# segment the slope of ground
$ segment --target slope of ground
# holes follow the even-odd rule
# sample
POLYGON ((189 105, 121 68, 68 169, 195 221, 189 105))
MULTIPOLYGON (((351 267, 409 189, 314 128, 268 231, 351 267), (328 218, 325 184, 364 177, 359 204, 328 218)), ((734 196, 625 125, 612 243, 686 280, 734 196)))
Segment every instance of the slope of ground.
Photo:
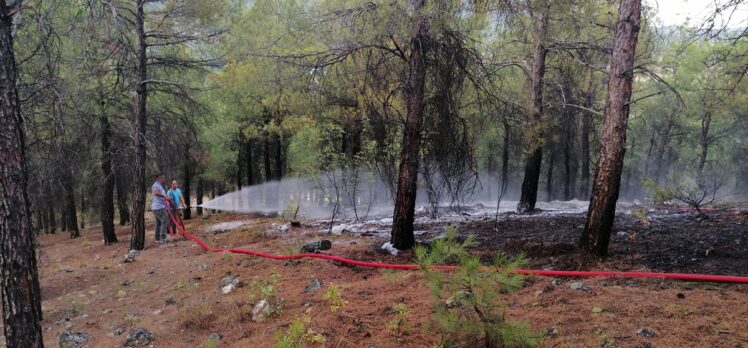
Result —
MULTIPOLYGON (((322 260, 276 261, 235 254, 206 253, 192 241, 184 240, 155 246, 150 225, 146 248, 132 263, 122 263, 129 246, 129 227, 118 228, 119 244, 104 247, 96 227, 83 231, 80 239, 70 239, 64 234, 41 236, 40 272, 42 285, 45 341, 53 347, 64 330, 85 332, 93 336, 88 347, 120 347, 131 328, 144 327, 152 333, 155 347, 210 347, 209 334, 218 332, 222 337, 217 346, 236 347, 272 347, 275 335, 285 333, 290 323, 306 314, 311 318, 310 327, 326 339, 319 347, 425 347, 437 345, 440 335, 429 328, 434 304, 420 274, 416 271, 390 272, 346 266, 322 260), (284 302, 283 311, 260 323, 250 320, 259 283, 275 278, 276 293, 284 302), (409 332, 398 334, 388 329, 387 322, 397 317, 391 307, 399 302, 408 305, 409 332), (323 296, 331 284, 340 286, 346 305, 333 313, 323 296), (222 294, 219 282, 228 275, 239 276, 245 285, 228 294, 222 294), (315 278, 323 281, 322 289, 308 293, 303 290, 315 278)), ((748 347, 748 287, 743 286, 626 279, 583 279, 590 291, 573 290, 568 286, 573 280, 530 277, 521 291, 508 297, 507 318, 530 322, 535 331, 547 333, 544 345, 553 347, 748 347), (654 338, 636 335, 641 328, 654 330, 654 338)), ((708 227, 692 219, 680 218, 660 224, 654 217, 647 225, 628 217, 618 222, 618 232, 626 232, 613 239, 611 259, 598 263, 574 264, 573 242, 582 216, 507 219, 495 230, 492 221, 472 221, 457 225, 464 232, 476 232, 482 244, 478 252, 498 250, 527 253, 532 265, 549 268, 648 269, 689 272, 716 271, 725 274, 746 275, 746 228, 740 216, 725 212, 709 220, 708 227), (691 251, 701 253, 705 246, 713 251, 704 256, 690 256, 691 251), (673 228, 664 228, 676 221, 684 221, 673 228), (663 241, 669 242, 667 247, 655 247, 663 241)), ((280 254, 295 253, 307 241, 323 238, 334 241, 329 253, 363 260, 396 263, 410 263, 410 253, 393 256, 379 252, 382 238, 324 234, 310 227, 284 229, 276 219, 220 214, 188 221, 187 228, 213 246, 235 247, 280 254), (220 234, 205 232, 207 228, 221 222, 244 220, 244 225, 220 234)), ((444 226, 428 226, 437 234, 444 226)))

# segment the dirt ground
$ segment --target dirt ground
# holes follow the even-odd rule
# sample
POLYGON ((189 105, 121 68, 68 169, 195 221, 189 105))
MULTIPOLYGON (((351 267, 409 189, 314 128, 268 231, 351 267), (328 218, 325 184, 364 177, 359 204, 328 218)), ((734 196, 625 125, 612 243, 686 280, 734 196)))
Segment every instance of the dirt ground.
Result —
MULTIPOLYGON (((41 236, 40 270, 43 300, 45 343, 56 347, 59 334, 65 330, 86 332, 93 337, 88 347, 121 347, 131 327, 145 327, 153 334, 153 347, 208 347, 210 333, 221 334, 220 347, 273 347, 276 333, 285 333, 290 322, 307 314, 311 319, 310 328, 324 336, 323 347, 433 347, 439 342, 440 334, 430 329, 434 303, 418 271, 384 271, 347 266, 323 260, 277 261, 242 255, 205 252, 188 239, 156 246, 149 223, 146 249, 131 263, 121 262, 129 247, 130 226, 117 228, 119 244, 104 247, 100 231, 95 227, 84 230, 81 238, 71 239, 65 233, 41 236), (260 280, 270 279, 273 273, 277 276, 276 292, 285 301, 282 312, 261 323, 250 321, 252 307, 258 299, 251 294, 260 280), (408 332, 398 334, 387 328, 387 322, 397 317, 391 307, 399 302, 408 305, 408 332), (345 305, 334 313, 322 296, 332 284, 340 286, 345 305), (239 276, 245 285, 224 296, 218 282, 228 275, 239 276), (304 289, 315 277, 323 281, 322 289, 305 294, 304 289)), ((548 347, 748 347, 748 286, 637 279, 582 279, 591 291, 572 290, 568 283, 581 280, 529 277, 520 292, 508 296, 506 316, 511 320, 529 322, 535 331, 547 334, 543 344, 548 347), (641 327, 654 330, 654 337, 643 337, 636 334, 641 327)), ((611 246, 611 256, 603 261, 581 261, 573 247, 585 218, 581 215, 522 217, 505 216, 496 226, 493 221, 472 220, 456 224, 462 234, 475 233, 482 245, 475 252, 487 253, 501 250, 510 254, 525 253, 532 267, 554 269, 650 270, 739 275, 748 276, 748 215, 730 210, 712 212, 707 220, 690 213, 654 212, 641 219, 629 214, 618 219, 611 246)), ((297 253, 303 243, 323 238, 334 242, 330 254, 370 261, 405 263, 412 261, 409 252, 394 256, 379 251, 383 238, 325 234, 310 226, 279 231, 277 219, 218 213, 187 221, 187 229, 213 246, 236 247, 279 254, 297 253), (221 234, 205 233, 205 228, 222 221, 248 220, 244 226, 221 234)), ((441 233, 444 226, 419 226, 430 231, 423 239, 441 233)))

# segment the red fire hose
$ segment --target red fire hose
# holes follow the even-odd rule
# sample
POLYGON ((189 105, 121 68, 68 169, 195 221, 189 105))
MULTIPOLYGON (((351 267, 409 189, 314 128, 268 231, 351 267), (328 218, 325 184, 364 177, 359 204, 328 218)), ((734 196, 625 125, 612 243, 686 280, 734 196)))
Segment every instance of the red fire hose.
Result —
MULTIPOLYGON (((672 273, 638 272, 596 271, 565 271, 543 270, 531 270, 519 269, 514 272, 518 274, 558 277, 607 277, 630 278, 658 278, 688 281, 720 282, 727 283, 741 283, 748 284, 748 277, 715 275, 672 273)), ((212 248, 197 237, 187 232, 183 225, 178 222, 167 207, 167 211, 170 219, 184 236, 198 244, 207 252, 227 252, 250 255, 275 260, 285 260, 309 258, 323 259, 363 267, 404 270, 416 270, 422 268, 417 264, 393 264, 359 261, 332 255, 310 253, 287 255, 276 255, 236 248, 212 248)), ((435 265, 430 268, 444 270, 455 270, 457 266, 441 265, 435 265)))

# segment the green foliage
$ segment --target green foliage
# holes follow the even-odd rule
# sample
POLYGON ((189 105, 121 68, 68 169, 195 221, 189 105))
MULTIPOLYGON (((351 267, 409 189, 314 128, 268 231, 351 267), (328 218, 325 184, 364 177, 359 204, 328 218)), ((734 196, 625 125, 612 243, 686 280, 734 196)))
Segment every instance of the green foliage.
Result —
POLYGON ((656 204, 665 204, 673 199, 674 193, 672 189, 658 185, 655 181, 650 178, 645 178, 643 181, 643 186, 650 192, 652 200, 656 204))
POLYGON ((421 267, 435 302, 433 319, 442 335, 442 344, 446 346, 467 345, 478 345, 492 347, 533 347, 539 344, 540 336, 532 332, 528 324, 508 321, 504 316, 504 297, 522 287, 524 277, 513 272, 526 262, 519 257, 512 260, 501 254, 496 255, 492 264, 488 265, 482 264, 479 256, 470 254, 466 248, 475 244, 474 240, 470 236, 463 244, 456 241, 457 229, 448 227, 446 238, 436 240, 429 249, 423 246, 417 247, 415 253, 417 262, 421 267), (447 272, 434 269, 431 266, 447 262, 452 261, 458 264, 457 270, 447 272))
POLYGON ((317 344, 326 342, 325 336, 315 331, 310 327, 311 323, 311 319, 308 314, 305 314, 291 322, 285 334, 281 332, 275 334, 276 348, 305 348, 307 343, 317 344))
POLYGON ((342 292, 340 286, 331 283, 323 297, 323 299, 329 303, 330 307, 329 307, 331 312, 335 312, 339 309, 346 305, 348 302, 342 298, 342 292))
POLYGON ((270 306, 270 315, 276 315, 282 312, 285 304, 285 299, 278 295, 277 290, 277 285, 280 279, 280 274, 273 272, 268 278, 255 280, 249 288, 249 303, 259 300, 266 300, 270 306))
POLYGON ((405 303, 399 303, 392 306, 392 311, 395 313, 396 317, 386 322, 386 326, 390 332, 396 335, 401 335, 408 332, 410 327, 408 320, 410 309, 405 303))

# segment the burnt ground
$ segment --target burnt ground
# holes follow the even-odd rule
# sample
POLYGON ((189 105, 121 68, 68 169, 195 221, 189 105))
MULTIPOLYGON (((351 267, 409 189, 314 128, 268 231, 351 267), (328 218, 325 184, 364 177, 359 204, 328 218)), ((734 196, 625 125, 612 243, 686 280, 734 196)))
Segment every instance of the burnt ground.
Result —
MULTIPOLYGON (((120 244, 103 246, 100 229, 94 226, 82 231, 81 238, 71 239, 66 234, 42 235, 39 260, 44 316, 43 327, 46 346, 56 346, 59 335, 66 330, 86 332, 92 336, 87 347, 122 347, 128 332, 137 327, 146 327, 154 337, 153 347, 216 347, 207 339, 211 333, 221 334, 217 347, 273 347, 276 335, 286 334, 289 324, 307 314, 310 318, 309 328, 322 335, 325 341, 309 347, 435 347, 441 335, 432 326, 434 303, 422 275, 418 271, 386 272, 309 259, 287 262, 226 253, 207 253, 187 239, 159 246, 152 243, 152 222, 148 223, 146 249, 131 263, 122 263, 129 246, 129 226, 116 228, 120 244), (262 322, 252 322, 253 288, 272 278, 278 295, 284 302, 282 311, 262 322), (387 329, 387 322, 397 317, 391 308, 398 303, 407 304, 410 330, 397 333, 387 329), (323 295, 334 283, 347 303, 337 311, 331 311, 323 295), (222 295, 219 283, 228 274, 240 277, 246 285, 231 293, 222 295), (303 292, 315 277, 324 283, 317 292, 303 292)), ((649 279, 555 279, 544 277, 528 277, 524 289, 505 297, 507 319, 527 322, 534 332, 547 333, 543 347, 748 347, 748 287, 741 285, 707 284, 649 279), (572 281, 582 281, 591 289, 584 291, 569 288, 572 281), (656 333, 653 338, 636 335, 644 327, 656 333)), ((647 215, 649 222, 621 214, 617 224, 609 258, 599 261, 579 262, 575 246, 584 219, 583 215, 545 216, 504 216, 495 232, 493 222, 475 218, 456 224, 462 234, 475 233, 482 244, 477 251, 486 254, 500 250, 513 254, 525 252, 532 268, 646 270, 748 275, 746 248, 748 215, 731 210, 709 212, 710 218, 702 221, 694 214, 656 211, 647 215)), ((306 242, 323 238, 332 240, 333 248, 326 253, 362 260, 392 263, 411 263, 411 251, 394 257, 379 250, 384 240, 382 236, 330 235, 310 225, 282 230, 278 219, 232 214, 215 214, 187 221, 187 229, 213 246, 236 247, 277 254, 295 253, 306 242), (219 222, 246 220, 246 225, 218 235, 205 231, 219 222)), ((444 224, 421 225, 424 240, 444 232, 444 224)))
POLYGON ((663 272, 744 275, 748 274, 748 216, 746 212, 733 209, 721 209, 702 214, 672 210, 659 210, 648 213, 640 218, 630 214, 618 214, 611 237, 608 257, 604 260, 588 259, 579 255, 577 245, 584 226, 586 215, 574 214, 550 216, 505 216, 496 223, 492 220, 462 223, 457 225, 463 234, 471 233, 476 235, 481 244, 479 250, 489 253, 498 250, 511 254, 523 254, 529 259, 531 267, 557 270, 612 269, 623 271, 644 269, 663 272))

